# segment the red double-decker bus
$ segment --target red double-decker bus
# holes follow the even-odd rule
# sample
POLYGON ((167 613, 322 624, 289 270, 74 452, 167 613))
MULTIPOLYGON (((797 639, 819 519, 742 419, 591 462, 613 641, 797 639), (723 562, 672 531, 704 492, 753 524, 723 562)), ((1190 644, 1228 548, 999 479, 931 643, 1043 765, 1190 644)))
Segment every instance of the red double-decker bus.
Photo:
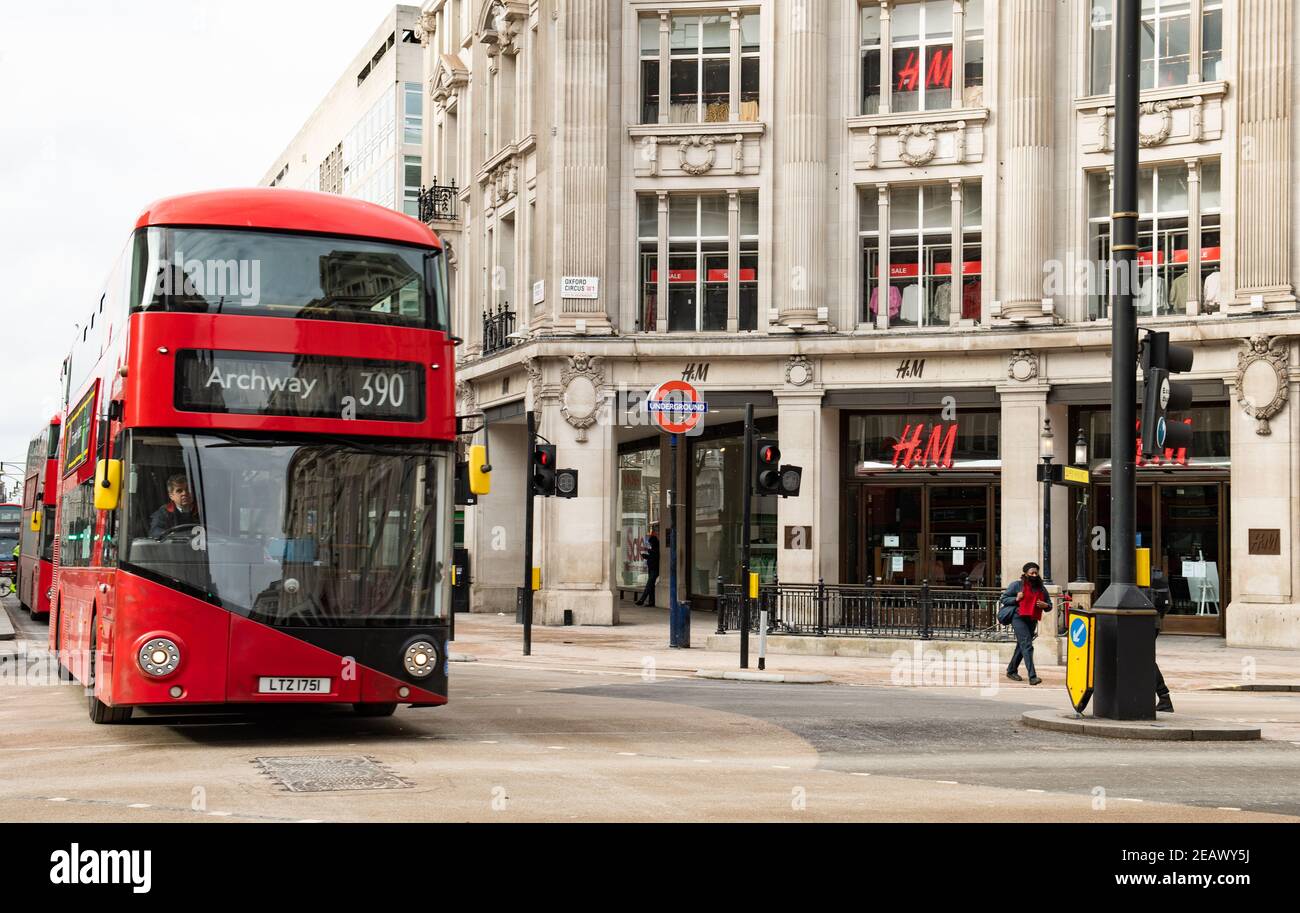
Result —
POLYGON ((22 514, 21 505, 9 503, 0 504, 0 577, 8 579, 11 583, 15 580, 17 572, 17 559, 13 553, 15 548, 19 546, 20 527, 22 514))
POLYGON ((342 702, 367 715, 390 715, 399 702, 424 707, 446 703, 455 431, 453 361, 442 245, 426 226, 398 212, 341 196, 264 188, 202 193, 161 200, 144 211, 64 366, 64 409, 58 501, 59 550, 49 638, 62 666, 88 687, 90 717, 97 723, 124 721, 134 708, 244 702, 342 702))
POLYGON ((17 588, 20 605, 36 616, 47 616, 50 609, 55 544, 57 540, 56 513, 60 417, 56 415, 30 443, 27 458, 23 496, 17 588))

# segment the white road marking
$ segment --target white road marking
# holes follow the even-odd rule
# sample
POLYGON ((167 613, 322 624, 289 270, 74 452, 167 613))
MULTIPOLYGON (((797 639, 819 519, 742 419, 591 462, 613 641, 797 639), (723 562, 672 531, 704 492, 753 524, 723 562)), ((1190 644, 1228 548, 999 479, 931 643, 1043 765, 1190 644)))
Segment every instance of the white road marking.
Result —
POLYGON ((148 803, 134 803, 127 806, 130 808, 139 809, 143 809, 151 807, 148 803))
POLYGON ((1243 810, 1238 807, 1218 807, 1217 810, 1230 811, 1234 811, 1239 812, 1243 810))
POLYGON ((866 772, 849 772, 854 776, 867 777, 872 775, 866 772))
POLYGON ((48 801, 55 802, 66 802, 68 801, 67 797, 51 797, 48 801))
POLYGON ((1031 793, 1042 794, 1046 794, 1047 790, 1031 788, 1026 790, 1027 792, 1031 793))
POLYGON ((1118 801, 1139 802, 1139 803, 1145 801, 1140 798, 1116 797, 1118 801))
POLYGON ((778 769, 787 770, 792 768, 787 765, 772 765, 773 769, 778 769))
POLYGON ((228 811, 211 811, 207 813, 211 816, 222 817, 227 817, 232 815, 232 813, 228 811))
POLYGON ((548 746, 548 750, 566 750, 566 746, 556 746, 548 746))
POLYGON ((617 753, 619 756, 632 757, 636 757, 638 753, 632 752, 619 752, 617 753))
POLYGON ((495 740, 480 740, 480 744, 491 744, 489 745, 499 744, 499 742, 495 740))
POLYGON ((958 781, 944 780, 937 780, 933 782, 942 784, 951 785, 960 785, 958 781))

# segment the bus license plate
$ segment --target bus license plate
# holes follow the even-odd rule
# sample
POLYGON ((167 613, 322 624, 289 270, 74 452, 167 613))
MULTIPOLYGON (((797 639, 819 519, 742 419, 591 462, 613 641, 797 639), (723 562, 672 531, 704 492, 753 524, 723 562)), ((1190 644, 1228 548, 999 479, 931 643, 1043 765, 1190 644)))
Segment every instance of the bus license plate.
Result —
POLYGON ((327 678, 299 677, 275 677, 265 676, 259 678, 259 685, 258 692, 265 694, 320 694, 329 693, 331 680, 327 678))

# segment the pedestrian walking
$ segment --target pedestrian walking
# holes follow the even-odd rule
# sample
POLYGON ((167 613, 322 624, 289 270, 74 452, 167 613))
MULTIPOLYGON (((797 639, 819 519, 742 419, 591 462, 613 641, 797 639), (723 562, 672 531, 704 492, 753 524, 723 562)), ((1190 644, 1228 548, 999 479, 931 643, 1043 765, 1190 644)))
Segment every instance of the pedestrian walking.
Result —
POLYGON ((1023 659, 1031 686, 1041 683, 1041 679, 1037 676, 1033 660, 1033 640, 1036 635, 1036 629, 1044 611, 1051 611, 1050 600, 1040 575, 1039 565, 1033 561, 1023 565, 1021 577, 1009 585, 1000 597, 1000 605, 1003 611, 1014 610, 1011 616, 1011 625, 1015 634, 1017 645, 1005 675, 1012 681, 1024 681, 1017 671, 1023 659))
POLYGON ((655 607, 655 593, 657 581, 660 571, 660 541, 653 526, 648 535, 645 548, 641 556, 646 563, 647 573, 647 582, 643 593, 635 600, 635 604, 639 606, 647 605, 651 607, 655 607))

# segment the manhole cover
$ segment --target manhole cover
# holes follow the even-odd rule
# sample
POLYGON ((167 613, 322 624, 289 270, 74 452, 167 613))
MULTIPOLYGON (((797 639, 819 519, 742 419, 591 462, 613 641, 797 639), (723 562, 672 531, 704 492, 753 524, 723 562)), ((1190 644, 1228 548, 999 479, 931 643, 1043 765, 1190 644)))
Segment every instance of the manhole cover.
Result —
POLYGON ((299 792, 412 788, 414 784, 398 776, 373 759, 364 757, 307 756, 303 757, 259 757, 253 759, 265 774, 277 781, 287 790, 299 792))

